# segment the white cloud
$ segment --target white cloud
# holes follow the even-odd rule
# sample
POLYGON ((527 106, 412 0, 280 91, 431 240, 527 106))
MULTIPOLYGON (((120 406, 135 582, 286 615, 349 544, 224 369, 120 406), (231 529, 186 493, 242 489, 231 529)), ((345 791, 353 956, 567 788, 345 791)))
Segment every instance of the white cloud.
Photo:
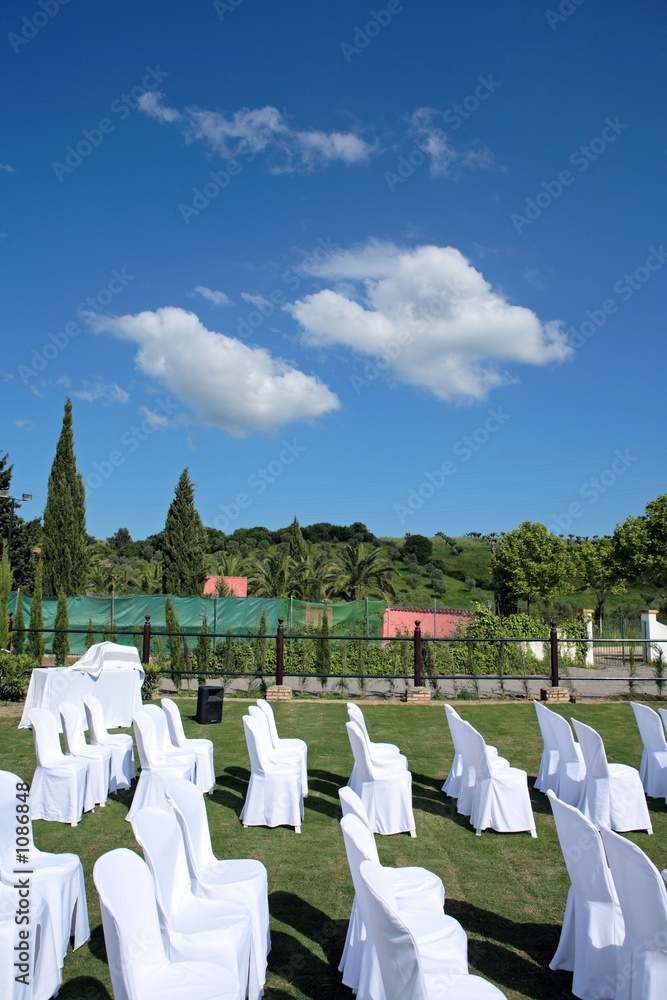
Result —
POLYGON ((10 164, 0 164, 0 170, 9 173, 14 173, 15 171, 12 165, 10 164))
POLYGON ((484 144, 476 140, 471 141, 463 150, 457 150, 451 143, 446 132, 435 124, 440 120, 444 123, 444 115, 438 109, 423 107, 418 109, 411 115, 409 132, 418 146, 430 159, 429 167, 431 176, 452 176, 464 167, 470 169, 482 169, 493 172, 501 171, 506 168, 496 166, 494 153, 484 144))
POLYGON ((134 361, 140 370, 167 387, 192 409, 204 423, 222 428, 234 437, 243 438, 254 432, 277 433, 282 425, 302 421, 310 421, 339 407, 339 400, 318 378, 304 374, 262 348, 249 346, 234 338, 206 329, 195 314, 176 307, 165 307, 152 312, 114 317, 89 314, 87 319, 94 332, 108 332, 122 339, 135 341, 140 347, 134 361))
POLYGON ((199 295, 216 306, 224 306, 226 307, 234 305, 225 292, 210 289, 205 286, 197 285, 191 293, 186 293, 190 296, 199 295))
POLYGON ((149 92, 139 98, 139 106, 146 114, 162 122, 175 122, 184 134, 187 142, 198 140, 205 142, 224 159, 229 160, 243 155, 265 152, 270 158, 269 169, 274 173, 299 171, 309 172, 330 162, 339 161, 348 164, 367 162, 376 148, 354 133, 294 129, 289 123, 290 115, 272 106, 254 109, 243 108, 228 116, 218 112, 196 108, 186 108, 183 113, 162 104, 160 92, 149 92))
POLYGON ((272 303, 266 298, 260 294, 251 294, 242 292, 241 297, 243 300, 257 307, 262 307, 265 309, 269 308, 273 310, 272 303))
POLYGON ((342 345, 357 353, 384 358, 398 380, 428 390, 439 399, 483 399, 491 388, 515 379, 499 366, 508 362, 541 365, 566 359, 573 354, 559 322, 543 324, 530 309, 509 304, 484 278, 455 247, 421 246, 409 251, 389 243, 371 242, 360 248, 335 254, 317 268, 319 277, 333 280, 333 286, 283 307, 303 326, 302 341, 320 347, 342 345))
POLYGON ((36 429, 36 425, 32 421, 25 419, 15 419, 11 422, 18 428, 31 431, 36 429))
POLYGON ((100 399, 107 404, 115 402, 123 404, 128 402, 130 395, 115 383, 106 384, 100 379, 95 379, 94 381, 82 380, 82 389, 78 390, 71 390, 71 395, 85 400, 89 402, 93 402, 100 399))

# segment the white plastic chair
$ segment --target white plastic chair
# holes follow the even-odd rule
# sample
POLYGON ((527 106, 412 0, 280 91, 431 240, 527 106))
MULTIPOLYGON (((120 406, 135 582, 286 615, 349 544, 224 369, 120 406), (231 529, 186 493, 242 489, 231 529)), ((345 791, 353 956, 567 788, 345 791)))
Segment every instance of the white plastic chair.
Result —
POLYGON ((195 762, 196 766, 195 781, 196 786, 204 793, 212 794, 215 784, 214 747, 212 741, 206 738, 187 738, 184 731, 180 711, 177 704, 169 698, 162 698, 161 703, 165 715, 171 742, 176 748, 195 754, 195 762))
MULTIPOLYGON (((481 978, 467 973, 467 962, 455 959, 445 943, 440 945, 438 931, 429 921, 424 927, 400 910, 384 869, 367 859, 360 866, 360 900, 364 919, 370 928, 375 947, 386 1000, 476 1000, 503 1000, 504 995, 495 987, 481 978)), ((364 1000, 360 989, 359 1000, 364 1000)))
POLYGON ((112 767, 112 752, 110 747, 93 746, 86 743, 82 718, 78 706, 71 702, 60 702, 58 706, 66 750, 66 754, 86 761, 88 766, 88 781, 95 804, 104 807, 109 793, 112 767))
POLYGON ((168 955, 174 961, 193 959, 219 964, 221 972, 231 970, 243 989, 237 1000, 244 1000, 247 991, 248 1000, 259 1000, 261 989, 257 977, 252 945, 250 916, 246 907, 233 901, 198 898, 193 894, 181 830, 174 813, 146 807, 137 813, 133 822, 133 830, 152 875, 162 932, 168 942, 168 955))
MULTIPOLYGON (((78 856, 72 853, 53 853, 40 851, 34 844, 32 823, 28 814, 21 810, 27 832, 28 845, 20 848, 21 854, 27 858, 26 868, 30 870, 30 886, 40 893, 49 911, 55 950, 59 967, 62 967, 70 938, 73 938, 73 946, 76 950, 90 938, 83 867, 78 856)), ((18 776, 10 772, 0 770, 0 871, 2 884, 13 886, 19 876, 13 873, 24 865, 17 862, 16 823, 18 806, 27 804, 19 796, 26 794, 20 789, 25 785, 18 776)), ((54 726, 53 716, 47 712, 54 726)))
POLYGON ((624 964, 616 984, 618 995, 634 1000, 663 1000, 667 995, 667 890, 658 870, 638 846, 604 827, 601 834, 625 923, 624 964))
POLYGON ((122 848, 103 854, 94 865, 93 878, 99 896, 109 969, 115 1000, 237 1000, 243 988, 231 967, 222 978, 219 964, 192 960, 174 961, 167 956, 162 938, 152 876, 147 865, 135 852, 122 848))
POLYGON ((643 749, 639 773, 646 795, 659 798, 667 799, 667 743, 662 723, 659 715, 650 707, 639 703, 631 702, 632 707, 643 744, 643 749))
POLYGON ((17 925, 16 918, 23 901, 19 895, 20 888, 0 884, 0 955, 3 959, 0 963, 0 996, 5 1000, 48 1000, 57 993, 60 987, 60 970, 56 954, 54 938, 48 906, 35 887, 30 887, 30 898, 29 924, 17 925), (21 954, 20 945, 25 946, 25 952, 21 954))
POLYGON ((239 818, 245 827, 258 825, 272 827, 282 825, 293 826, 296 833, 300 833, 304 813, 301 780, 302 769, 300 764, 275 763, 265 757, 258 721, 249 716, 244 716, 243 720, 246 742, 251 764, 251 773, 244 805, 239 818))
POLYGON ((256 705, 265 714, 268 724, 271 744, 274 750, 282 750, 292 753, 297 753, 301 755, 301 762, 302 770, 301 777, 302 791, 305 798, 308 794, 307 755, 307 743, 300 738, 283 738, 279 737, 275 720, 275 716, 271 705, 265 699, 258 699, 256 705))
POLYGON ((125 733, 110 734, 106 728, 102 706, 99 700, 94 695, 86 695, 83 699, 91 745, 109 747, 112 752, 112 767, 110 789, 112 793, 122 789, 127 789, 131 787, 131 783, 136 774, 134 755, 134 748, 132 736, 125 733))
POLYGON ((532 838, 537 836, 528 788, 526 771, 512 767, 493 768, 483 738, 469 723, 464 723, 464 736, 470 751, 475 774, 475 780, 470 821, 478 836, 489 827, 500 833, 530 831, 532 838))
POLYGON ((560 754, 551 722, 554 713, 537 701, 533 701, 543 742, 543 748, 538 773, 534 785, 537 790, 546 793, 551 790, 557 793, 560 758, 560 754))
POLYGON ((176 779, 192 780, 192 761, 176 761, 166 758, 158 748, 154 722, 152 716, 143 708, 133 714, 134 731, 141 767, 139 778, 126 820, 131 822, 140 809, 150 806, 165 810, 169 808, 165 800, 165 788, 168 783, 176 779))
POLYGON ((551 712, 551 727, 559 751, 558 782, 555 790, 560 800, 570 805, 577 807, 579 802, 586 774, 586 767, 581 748, 575 740, 571 727, 566 718, 555 712, 551 712))
POLYGON ((608 763, 602 738, 593 728, 572 719, 585 761, 586 774, 578 807, 597 828, 608 827, 620 831, 645 829, 652 835, 652 826, 643 787, 637 770, 627 765, 608 763))
POLYGON ((162 708, 153 704, 143 706, 143 710, 149 715, 154 725, 155 733, 158 749, 165 759, 179 763, 189 763, 191 770, 190 780, 195 781, 196 761, 196 754, 188 749, 181 749, 172 742, 166 714, 162 708))
POLYGON ((181 830, 193 892, 198 898, 231 900, 244 906, 248 911, 251 919, 254 957, 260 986, 265 984, 267 956, 271 946, 269 926, 268 879, 266 868, 259 860, 249 859, 220 860, 213 854, 205 802, 202 792, 190 782, 179 780, 170 782, 166 789, 166 798, 173 810, 181 830))
POLYGON ((623 963, 624 921, 600 834, 578 809, 559 800, 550 789, 547 793, 550 801, 562 852, 571 883, 567 898, 558 948, 549 966, 553 970, 563 969, 573 972, 572 993, 583 1000, 598 1000, 609 995, 610 985, 614 983, 623 963))
POLYGON ((33 820, 39 819, 67 823, 74 827, 81 819, 83 812, 94 810, 95 805, 88 779, 88 762, 64 754, 61 749, 57 724, 51 712, 46 709, 30 709, 29 719, 33 734, 37 764, 30 790, 30 815, 33 820))
POLYGON ((366 810, 372 831, 379 834, 389 835, 408 831, 412 837, 416 837, 416 827, 412 805, 412 777, 409 771, 400 766, 394 769, 386 765, 378 767, 371 761, 363 734, 355 722, 347 722, 346 727, 354 759, 357 778, 357 787, 349 785, 360 797, 366 810))

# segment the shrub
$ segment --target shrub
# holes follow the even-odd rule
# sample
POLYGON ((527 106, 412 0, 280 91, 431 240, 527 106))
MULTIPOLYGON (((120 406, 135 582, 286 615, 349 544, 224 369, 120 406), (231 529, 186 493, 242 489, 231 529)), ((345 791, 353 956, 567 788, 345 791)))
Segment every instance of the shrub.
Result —
POLYGON ((144 673, 144 679, 141 691, 142 701, 150 701, 158 690, 159 682, 159 678, 161 670, 159 664, 148 663, 143 665, 144 673))
POLYGON ((26 696, 32 671, 38 665, 33 658, 25 654, 18 655, 5 653, 0 653, 0 700, 21 701, 26 696))

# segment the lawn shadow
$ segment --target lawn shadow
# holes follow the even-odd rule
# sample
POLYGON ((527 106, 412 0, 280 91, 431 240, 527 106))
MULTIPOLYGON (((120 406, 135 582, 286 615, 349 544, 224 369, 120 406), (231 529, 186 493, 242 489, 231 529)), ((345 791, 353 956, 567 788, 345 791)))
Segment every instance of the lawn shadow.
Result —
POLYGON ((107 964, 107 957, 102 922, 95 927, 91 929, 90 937, 86 943, 89 952, 97 959, 107 964))
POLYGON ((304 801, 305 811, 312 810, 335 819, 340 819, 342 815, 342 811, 338 802, 334 802, 328 799, 318 796, 309 795, 304 801))
POLYGON ((84 997, 88 1000, 112 1000, 112 996, 102 982, 97 978, 90 976, 79 976, 69 980, 61 986, 58 995, 59 1000, 80 1000, 84 997))
MULTIPOLYGON (((293 1000, 293 994, 274 987, 272 981, 273 977, 279 977, 302 994, 315 1000, 320 1000, 324 996, 331 998, 339 997, 349 1000, 349 990, 342 986, 336 962, 324 961, 305 943, 285 931, 272 930, 272 947, 269 958, 267 985, 272 999, 281 996, 293 1000)), ((270 905, 272 914, 276 916, 274 899, 277 894, 270 894, 270 905)), ((299 905, 304 902, 298 899, 299 905)), ((291 895, 283 893, 278 895, 291 895)))
POLYGON ((329 784, 335 789, 335 792, 329 794, 337 794, 338 787, 339 788, 347 785, 349 778, 341 775, 335 774, 329 771, 318 769, 308 769, 309 781, 311 776, 316 779, 329 784))
POLYGON ((291 892, 279 890, 271 893, 269 898, 271 915, 276 919, 293 927, 298 933, 320 945, 330 966, 336 970, 340 959, 347 931, 348 919, 333 920, 321 910, 291 892))

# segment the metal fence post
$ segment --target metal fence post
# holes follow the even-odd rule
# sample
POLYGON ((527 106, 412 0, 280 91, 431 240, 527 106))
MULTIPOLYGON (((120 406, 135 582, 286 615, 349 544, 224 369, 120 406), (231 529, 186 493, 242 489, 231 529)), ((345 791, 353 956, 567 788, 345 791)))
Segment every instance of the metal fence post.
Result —
POLYGON ((142 661, 143 664, 148 664, 150 656, 151 631, 150 616, 146 614, 143 632, 143 638, 142 661))
POLYGON ((276 640, 276 684, 281 687, 283 683, 284 638, 284 620, 279 617, 278 622, 276 640))
POLYGON ((555 621, 550 622, 550 643, 551 665, 551 687, 559 687, 558 645, 558 635, 555 621))
POLYGON ((422 684, 422 675, 421 677, 422 661, 421 636, 420 621, 416 619, 414 633, 414 686, 419 688, 422 684))

